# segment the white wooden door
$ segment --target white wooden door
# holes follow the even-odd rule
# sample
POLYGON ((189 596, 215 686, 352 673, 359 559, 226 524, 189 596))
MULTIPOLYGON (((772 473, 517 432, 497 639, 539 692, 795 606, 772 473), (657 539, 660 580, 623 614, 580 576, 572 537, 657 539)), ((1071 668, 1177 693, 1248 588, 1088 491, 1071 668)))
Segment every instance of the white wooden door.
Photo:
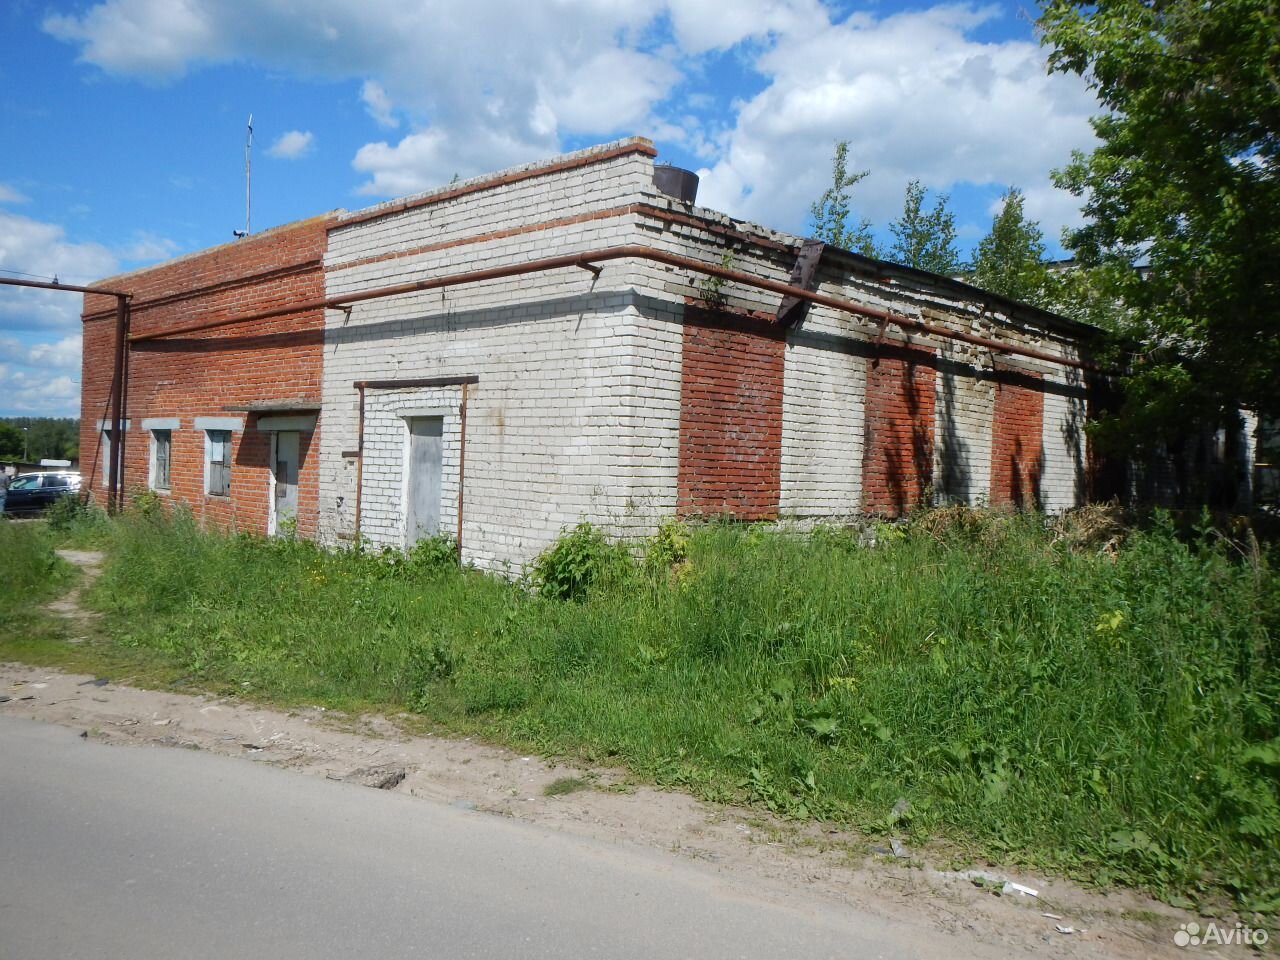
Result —
POLYGON ((408 472, 406 487, 406 548, 410 548, 421 539, 434 536, 440 531, 440 518, 443 440, 443 417, 415 417, 409 419, 408 472))

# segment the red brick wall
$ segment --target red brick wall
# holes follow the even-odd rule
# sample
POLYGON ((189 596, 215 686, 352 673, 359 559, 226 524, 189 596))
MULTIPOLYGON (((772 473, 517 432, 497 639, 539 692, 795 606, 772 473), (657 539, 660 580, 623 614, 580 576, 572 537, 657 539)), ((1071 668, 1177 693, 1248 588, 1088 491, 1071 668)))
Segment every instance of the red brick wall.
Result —
POLYGON ((883 355, 868 361, 865 415, 865 438, 863 472, 863 507, 867 513, 898 517, 924 500, 932 478, 936 401, 935 388, 935 352, 906 348, 888 348, 883 355))
MULTIPOLYGON (((133 426, 126 436, 123 484, 128 495, 147 489, 151 435, 140 427, 143 418, 180 418, 171 453, 171 499, 188 504, 196 516, 223 525, 265 533, 267 525, 271 435, 255 430, 255 415, 227 412, 226 407, 273 400, 302 400, 321 404, 324 312, 311 312, 139 343, 130 347, 126 416, 133 426), (233 434, 231 497, 209 497, 204 490, 204 432, 194 429, 194 417, 244 417, 246 430, 233 434)), ((107 285, 132 293, 131 332, 137 334, 324 298, 323 258, 330 219, 323 217, 277 229, 238 242, 115 279, 107 285)), ((104 498, 107 460, 101 455, 98 421, 108 421, 115 335, 115 298, 86 295, 82 387, 81 468, 85 490, 104 498)), ((302 435, 299 481, 299 531, 306 536, 315 533, 318 517, 318 429, 314 436, 302 435)))
POLYGON ((991 502, 992 507, 1015 507, 1019 509, 1039 509, 1041 504, 1040 485, 1043 462, 1043 421, 1044 395, 1036 385, 1043 378, 1038 374, 1004 372, 997 378, 992 437, 991 502))
POLYGON ((765 324, 721 312, 691 306, 686 308, 682 360, 682 383, 677 498, 677 515, 725 515, 748 520, 777 518, 780 494, 784 354, 785 344, 780 331, 765 324))

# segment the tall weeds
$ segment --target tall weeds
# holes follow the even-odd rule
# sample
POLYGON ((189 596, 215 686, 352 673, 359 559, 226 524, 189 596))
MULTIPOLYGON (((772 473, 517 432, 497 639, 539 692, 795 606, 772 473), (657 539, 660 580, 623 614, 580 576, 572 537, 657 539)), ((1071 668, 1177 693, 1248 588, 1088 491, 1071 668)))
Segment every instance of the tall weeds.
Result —
POLYGON ((66 589, 72 577, 70 566, 59 560, 54 551, 54 539, 44 525, 14 522, 0 516, 0 628, 11 628, 24 621, 39 604, 66 589))
POLYGON ((1264 552, 1241 553, 1207 529, 1188 543, 1163 522, 1098 543, 1046 527, 1039 517, 992 517, 964 511, 884 533, 874 548, 837 529, 803 536, 727 525, 665 534, 658 546, 669 562, 628 563, 582 528, 562 554, 575 564, 567 587, 532 589, 435 561, 415 563, 359 552, 325 553, 306 543, 208 535, 183 516, 134 518, 113 528, 110 565, 94 595, 119 642, 177 655, 198 675, 288 700, 387 705, 556 752, 623 760, 643 776, 715 797, 751 800, 796 818, 816 817, 926 836, 943 835, 1004 859, 1039 864, 1092 880, 1146 885, 1177 896, 1230 894, 1249 910, 1280 908, 1280 743, 1278 739, 1280 583, 1264 552), (578 569, 592 551, 608 558, 607 576, 578 569))

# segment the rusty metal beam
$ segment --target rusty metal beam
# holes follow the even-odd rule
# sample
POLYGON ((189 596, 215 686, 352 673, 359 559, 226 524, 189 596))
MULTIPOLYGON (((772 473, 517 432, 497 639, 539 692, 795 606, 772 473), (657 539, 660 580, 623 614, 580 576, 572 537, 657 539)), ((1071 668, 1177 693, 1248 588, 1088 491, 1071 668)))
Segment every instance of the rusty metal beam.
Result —
POLYGON ((464 375, 428 378, 383 380, 379 381, 355 381, 352 385, 359 390, 370 389, 400 389, 459 386, 479 383, 479 375, 464 375))
POLYGON ((116 331, 114 345, 113 377, 110 394, 111 442, 108 470, 108 511, 115 512, 122 506, 126 439, 124 427, 127 405, 127 370, 128 332, 131 294, 110 289, 22 279, 0 277, 0 285, 108 296, 116 297, 116 331))
POLYGON ((463 532, 466 446, 467 430, 467 412, 470 380, 464 380, 461 386, 459 457, 457 505, 456 512, 456 545, 459 565, 463 564, 463 532))
POLYGON ((639 245, 625 245, 426 279, 327 298, 300 302, 289 306, 136 334, 129 338, 132 344, 323 309, 339 309, 358 302, 559 269, 584 267, 618 259, 647 260, 796 298, 844 312, 892 324, 906 331, 969 343, 997 352, 1024 356, 1057 365, 1090 370, 1098 369, 1095 364, 939 326, 914 318, 812 291, 790 284, 755 276, 664 251, 639 245))
POLYGON ((120 508, 125 438, 123 410, 125 402, 125 381, 127 344, 128 310, 127 299, 122 296, 117 301, 113 373, 111 392, 111 433, 110 456, 108 467, 108 511, 114 513, 120 508))
POLYGON ((118 297, 131 297, 130 293, 102 288, 47 282, 0 277, 0 285, 6 285, 31 288, 104 295, 118 297))
MULTIPOLYGON (((818 286, 817 271, 825 244, 820 240, 808 239, 803 242, 790 276, 790 285, 813 291, 818 286)), ((791 294, 783 297, 776 314, 776 322, 785 327, 791 328, 799 325, 807 315, 810 302, 791 294)))

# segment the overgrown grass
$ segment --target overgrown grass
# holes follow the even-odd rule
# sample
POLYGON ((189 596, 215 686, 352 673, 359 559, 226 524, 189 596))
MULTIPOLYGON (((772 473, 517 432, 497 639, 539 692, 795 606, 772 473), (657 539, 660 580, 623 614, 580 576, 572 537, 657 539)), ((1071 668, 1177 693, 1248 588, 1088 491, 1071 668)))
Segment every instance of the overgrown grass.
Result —
POLYGON ((662 562, 631 563, 581 528, 561 550, 568 572, 542 564, 543 591, 454 567, 433 547, 404 562, 355 552, 325 553, 305 543, 207 535, 186 518, 136 517, 111 527, 109 567, 93 597, 118 643, 164 652, 210 683, 239 685, 275 699, 412 709, 436 721, 556 753, 625 761, 638 775, 718 799, 747 799, 789 816, 849 822, 865 829, 947 837, 1007 862, 1033 863, 1081 878, 1151 887, 1171 899, 1232 896, 1243 910, 1273 911, 1280 907, 1279 652, 1280 581, 1262 550, 1239 549, 1207 528, 1187 542, 1163 520, 1109 548, 1049 531, 1038 517, 994 517, 957 510, 883 532, 874 549, 836 529, 804 536, 730 526, 664 531, 655 545, 662 562))
POLYGON ((74 575, 70 566, 59 559, 54 552, 55 538, 44 524, 15 522, 0 517, 0 631, 8 631, 28 622, 41 604, 66 590, 74 575))

